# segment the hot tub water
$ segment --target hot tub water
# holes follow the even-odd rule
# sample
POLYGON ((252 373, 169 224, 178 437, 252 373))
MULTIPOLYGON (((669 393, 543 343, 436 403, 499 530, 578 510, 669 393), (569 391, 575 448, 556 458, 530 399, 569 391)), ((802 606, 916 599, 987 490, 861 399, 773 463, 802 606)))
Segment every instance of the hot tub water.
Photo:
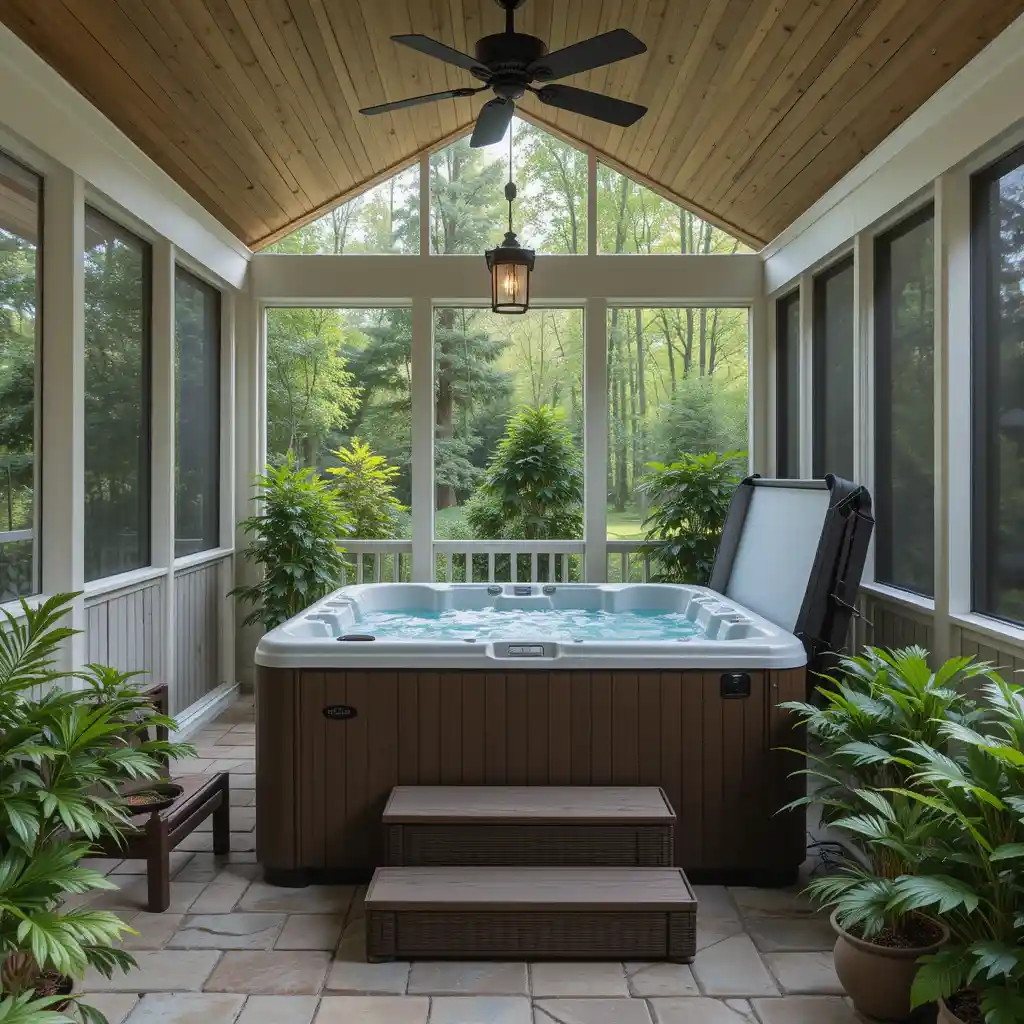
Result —
POLYGON ((439 611, 362 612, 357 621, 358 632, 386 640, 552 640, 575 641, 677 641, 705 636, 704 631, 684 614, 659 610, 609 612, 601 610, 565 609, 526 610, 486 608, 439 611))

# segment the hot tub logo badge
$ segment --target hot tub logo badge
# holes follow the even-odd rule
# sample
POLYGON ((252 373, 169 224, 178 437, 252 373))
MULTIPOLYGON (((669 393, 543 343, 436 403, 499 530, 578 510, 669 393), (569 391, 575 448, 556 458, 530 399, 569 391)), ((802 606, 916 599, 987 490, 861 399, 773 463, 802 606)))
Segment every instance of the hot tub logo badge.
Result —
POLYGON ((333 720, 348 720, 357 717, 357 709, 353 706, 342 704, 336 704, 323 707, 323 713, 326 718, 333 720))

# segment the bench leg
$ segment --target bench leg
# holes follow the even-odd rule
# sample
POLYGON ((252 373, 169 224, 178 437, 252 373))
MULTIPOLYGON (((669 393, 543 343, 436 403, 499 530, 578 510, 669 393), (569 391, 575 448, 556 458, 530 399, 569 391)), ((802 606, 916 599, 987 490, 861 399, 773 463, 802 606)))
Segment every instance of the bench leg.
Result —
POLYGON ((212 819, 213 847, 215 855, 227 855, 230 851, 230 804, 228 787, 224 786, 221 795, 221 803, 213 812, 212 819))
POLYGON ((165 822, 160 821, 159 816, 153 813, 147 826, 148 838, 147 855, 148 912, 153 913, 162 913, 168 909, 170 901, 170 887, 169 840, 165 822))

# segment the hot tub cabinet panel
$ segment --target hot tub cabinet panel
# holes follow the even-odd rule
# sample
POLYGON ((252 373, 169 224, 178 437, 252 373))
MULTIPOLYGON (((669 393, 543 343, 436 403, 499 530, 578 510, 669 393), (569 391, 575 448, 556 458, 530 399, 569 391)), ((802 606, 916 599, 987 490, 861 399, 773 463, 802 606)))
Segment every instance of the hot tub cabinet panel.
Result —
POLYGON ((461 670, 259 668, 257 678, 257 816, 258 858, 271 882, 300 885, 318 879, 367 876, 385 861, 381 812, 394 785, 649 785, 662 787, 677 814, 675 862, 693 877, 723 880, 782 881, 793 877, 806 852, 803 814, 775 812, 802 792, 802 777, 789 778, 801 759, 776 748, 799 745, 803 738, 777 703, 806 696, 805 670, 749 671, 749 696, 734 696, 735 679, 719 671, 461 670))

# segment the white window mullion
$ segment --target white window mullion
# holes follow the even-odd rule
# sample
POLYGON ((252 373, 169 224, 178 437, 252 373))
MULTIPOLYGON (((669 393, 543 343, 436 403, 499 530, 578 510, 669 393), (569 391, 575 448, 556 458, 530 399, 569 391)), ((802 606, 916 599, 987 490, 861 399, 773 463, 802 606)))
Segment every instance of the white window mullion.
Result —
MULTIPOLYGON (((235 407, 235 290, 227 289, 221 292, 220 323, 220 395, 219 418, 220 439, 219 506, 219 544, 230 548, 234 541, 236 495, 235 490, 235 461, 236 441, 232 414, 235 407)), ((220 592, 219 610, 220 634, 219 682, 235 682, 235 643, 236 639, 234 603, 226 594, 234 585, 232 559, 226 559, 218 573, 220 592)))
POLYGON ((597 200, 598 196, 597 177, 597 156, 593 150, 588 150, 587 154, 588 166, 587 211, 587 254, 594 257, 597 253, 597 200))
POLYGON ((774 304, 762 298, 753 303, 748 314, 748 472, 772 475, 774 468, 774 461, 772 457, 774 429, 771 418, 771 412, 774 408, 773 396, 777 379, 772 372, 774 365, 771 350, 769 311, 774 311, 774 304))
POLYGON ((412 466, 411 498, 412 522, 412 580, 422 582, 434 582, 433 549, 434 517, 434 370, 432 324, 432 304, 428 298, 416 298, 412 307, 411 406, 412 438, 411 462, 412 466))
MULTIPOLYGON (((855 236, 853 250, 854 258, 853 359, 854 374, 853 387, 853 456, 854 480, 874 492, 874 271, 873 237, 864 231, 855 236)), ((864 573, 864 580, 873 580, 875 547, 872 540, 868 553, 864 573)))
MULTIPOLYGON (((85 392, 84 297, 84 186, 81 177, 61 167, 46 177, 44 193, 42 351, 41 522, 42 587, 43 593, 81 592, 84 586, 84 460, 85 392)), ((82 632, 69 639, 63 651, 64 668, 77 668, 87 661, 87 637, 82 632)), ((84 631, 86 618, 83 597, 74 601, 69 627, 84 631)))
POLYGON ((800 314, 799 345, 800 349, 799 372, 800 389, 799 422, 799 477, 806 479, 812 478, 813 473, 813 432, 815 428, 813 418, 813 279, 810 273, 804 273, 799 278, 800 314))
POLYGON ((587 582, 601 582, 607 580, 607 553, 608 404, 607 343, 607 300, 598 298, 588 299, 585 310, 583 406, 584 418, 584 522, 585 556, 584 577, 587 582))
POLYGON ((177 697, 174 658, 174 584, 175 414, 175 334, 174 311, 175 281, 175 247, 167 239, 159 239, 153 246, 152 273, 152 355, 150 379, 151 403, 151 560, 153 565, 165 569, 161 631, 163 675, 170 688, 169 698, 172 710, 182 710, 177 697))

